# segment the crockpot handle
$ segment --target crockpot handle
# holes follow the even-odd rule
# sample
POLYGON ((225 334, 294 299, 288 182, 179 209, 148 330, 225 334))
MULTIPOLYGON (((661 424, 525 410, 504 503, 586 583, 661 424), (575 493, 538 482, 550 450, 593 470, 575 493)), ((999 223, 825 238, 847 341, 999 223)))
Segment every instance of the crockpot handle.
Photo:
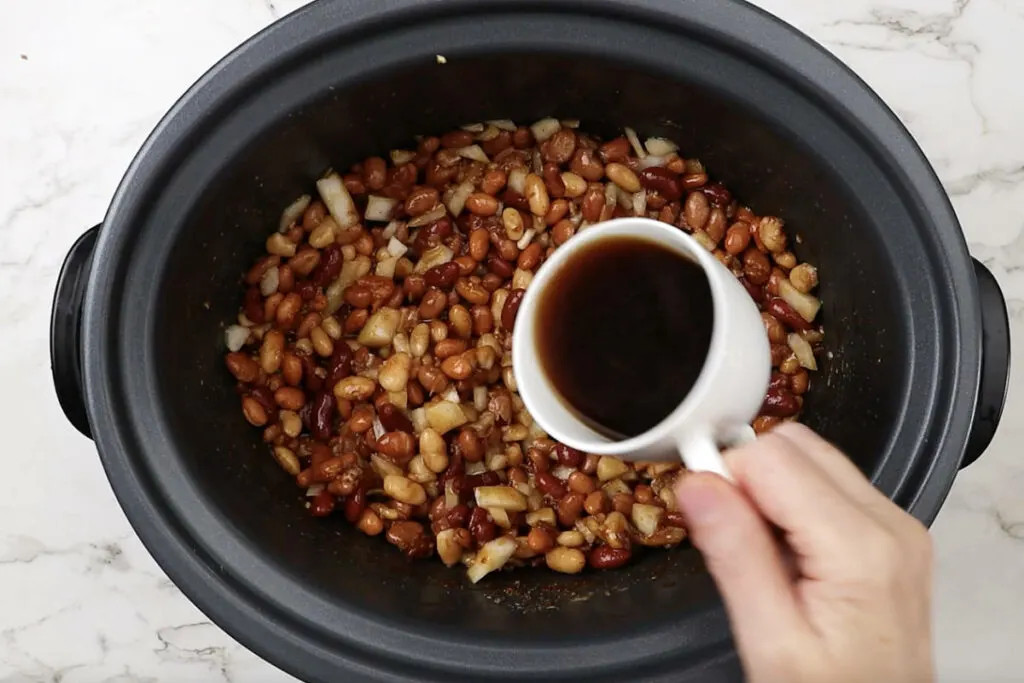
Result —
POLYGON ((65 258, 58 277, 51 314, 50 337, 51 366, 54 384, 60 405, 67 418, 77 430, 87 437, 92 438, 90 426, 84 400, 84 386, 82 372, 80 340, 81 311, 87 281, 91 268, 92 255, 100 226, 95 226, 80 237, 71 248, 65 258))
POLYGON ((980 304, 982 316, 982 362, 978 398, 973 423, 966 450, 961 463, 961 469, 970 465, 982 455, 994 436, 1004 407, 1008 387, 1010 367, 1010 347, 1009 324, 1006 302, 996 279, 986 266, 974 259, 974 267, 978 283, 980 304))

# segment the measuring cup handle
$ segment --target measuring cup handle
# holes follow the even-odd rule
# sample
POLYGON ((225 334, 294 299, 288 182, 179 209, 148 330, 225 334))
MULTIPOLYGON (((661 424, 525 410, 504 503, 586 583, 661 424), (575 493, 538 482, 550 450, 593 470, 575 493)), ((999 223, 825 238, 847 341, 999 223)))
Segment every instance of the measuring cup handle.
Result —
POLYGON ((717 439, 710 430, 696 432, 681 439, 676 443, 683 462, 688 470, 696 472, 703 471, 715 473, 730 481, 734 481, 721 454, 720 443, 729 449, 753 442, 757 437, 750 425, 742 424, 720 430, 717 439))

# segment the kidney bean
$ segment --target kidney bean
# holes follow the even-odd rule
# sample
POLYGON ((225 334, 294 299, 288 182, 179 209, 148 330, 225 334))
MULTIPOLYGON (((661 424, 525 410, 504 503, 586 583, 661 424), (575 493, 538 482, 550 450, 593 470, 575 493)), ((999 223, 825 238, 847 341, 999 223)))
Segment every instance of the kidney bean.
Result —
POLYGON ((714 182, 706 185, 701 189, 713 205, 722 208, 726 207, 731 203, 732 199, 731 193, 720 182, 714 182))
POLYGON ((740 284, 744 287, 753 300, 760 303, 765 299, 763 288, 752 284, 744 277, 739 278, 740 284))
POLYGON ((364 488, 360 486, 353 491, 346 499, 344 509, 345 518, 351 523, 357 522, 365 509, 367 504, 366 499, 366 492, 364 488))
POLYGON ((776 388, 770 388, 767 393, 760 412, 764 415, 772 416, 782 418, 791 417, 797 414, 800 409, 800 405, 796 398, 788 389, 776 388))
POLYGON ((340 245, 334 244, 325 248, 322 252, 319 264, 311 273, 310 278, 315 285, 322 287, 329 285, 340 273, 343 263, 342 249, 340 245))
POLYGON ((260 401, 251 396, 244 396, 242 399, 242 409, 245 419, 251 424, 258 427, 266 425, 268 420, 268 416, 267 411, 260 401))
POLYGON ((468 524, 468 528, 477 544, 481 545, 494 539, 497 534, 497 526, 492 520, 488 512, 484 508, 476 507, 471 513, 468 524))
POLYGON ((559 198, 564 197, 566 193, 566 186, 561 176, 561 172, 558 166, 552 163, 544 163, 542 170, 542 177, 546 188, 550 197, 559 198))
POLYGON ((313 516, 322 517, 330 515, 334 511, 336 498, 325 489, 312 498, 310 505, 310 510, 313 516))
POLYGON ((565 466, 575 468, 580 466, 584 461, 586 454, 583 452, 558 442, 553 449, 553 453, 560 463, 565 466))
POLYGON ((428 286, 446 289, 452 288, 459 276, 459 266, 454 262, 449 262, 429 269, 425 272, 423 277, 428 286))
MULTIPOLYGON (((537 490, 553 499, 559 500, 566 496, 567 490, 562 481, 546 470, 536 471, 535 478, 537 490)), ((548 456, 544 456, 545 460, 548 456)))
POLYGON ((648 190, 655 191, 667 201, 676 201, 680 199, 682 195, 682 190, 678 178, 665 168, 659 167, 650 167, 640 171, 638 175, 641 185, 648 190))
POLYGON ((513 135, 511 132, 502 130, 492 139, 480 142, 480 146, 489 157, 494 158, 503 151, 512 147, 513 143, 513 135))
POLYGON ((752 427, 756 434, 762 434, 768 432, 775 426, 781 422, 781 418, 773 416, 763 415, 756 418, 752 424, 752 427))
POLYGON ((280 407, 289 410, 297 411, 305 404, 305 396, 301 389, 294 387, 281 387, 274 392, 274 400, 280 407))
POLYGON ((603 545, 591 550, 588 557, 588 565, 596 569, 612 569, 620 567, 626 564, 629 560, 632 552, 626 548, 612 548, 611 546, 603 545))
POLYGON ((399 409, 389 402, 384 402, 378 408, 378 416, 382 425, 387 432, 401 432, 412 434, 414 431, 412 423, 408 417, 399 409))
POLYGON ((478 216, 492 216, 497 213, 499 206, 499 201, 493 196, 484 192, 477 192, 470 195, 465 202, 465 209, 478 216))
POLYGON ((352 372, 352 362, 354 354, 350 346, 344 342, 340 342, 336 344, 328 365, 328 371, 326 383, 330 389, 339 381, 349 376, 352 372))
POLYGON ((790 381, 789 376, 779 372, 773 372, 771 375, 768 390, 769 392, 776 391, 789 391, 790 381))
POLYGON ((468 131, 462 130, 455 130, 444 134, 440 138, 440 145, 447 149, 466 147, 473 144, 474 134, 468 131))
POLYGON ((329 439, 333 431, 333 425, 336 406, 336 400, 332 391, 326 390, 321 390, 315 396, 310 408, 309 419, 309 429, 315 438, 324 440, 329 439))
POLYGON ((506 330, 513 331, 515 322, 522 300, 525 295, 525 289, 514 289, 509 294, 502 309, 501 316, 502 327, 506 330))
POLYGON ((246 290, 243 302, 243 311, 246 317, 255 324, 259 325, 265 322, 265 317, 263 299, 258 287, 251 287, 246 290))
POLYGON ((795 330, 802 331, 811 329, 811 325, 801 316, 784 300, 780 298, 770 298, 766 305, 766 310, 781 322, 795 330))
POLYGON ((512 277, 515 269, 511 263, 497 256, 493 256, 488 259, 487 264, 490 271, 503 278, 507 279, 512 277))
POLYGON ((681 512, 673 511, 668 511, 663 515, 663 520, 666 525, 686 529, 686 523, 685 518, 681 512))

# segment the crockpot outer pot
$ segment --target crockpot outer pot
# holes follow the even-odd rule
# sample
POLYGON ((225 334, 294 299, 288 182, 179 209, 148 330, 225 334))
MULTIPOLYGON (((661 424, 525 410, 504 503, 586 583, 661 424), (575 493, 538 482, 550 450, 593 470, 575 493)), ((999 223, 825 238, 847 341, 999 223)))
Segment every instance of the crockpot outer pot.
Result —
POLYGON ((325 171, 410 142, 412 135, 491 117, 530 121, 545 115, 581 118, 585 129, 612 136, 625 125, 674 138, 759 213, 781 213, 800 236, 798 255, 820 266, 829 354, 806 402, 810 424, 844 448, 881 490, 927 523, 934 517, 961 462, 981 454, 997 424, 1007 377, 1008 345, 1005 305, 991 275, 970 258, 947 197, 908 132, 864 84, 810 40, 765 13, 737 0, 628 0, 485 2, 454 0, 359 3, 321 1, 287 17, 249 41, 204 76, 163 120, 133 162, 100 229, 75 245, 60 276, 52 320, 51 351, 60 401, 76 427, 92 433, 116 495, 142 540, 175 583, 213 619, 256 653, 311 681, 732 680, 739 675, 722 606, 694 549, 648 554, 621 571, 566 577, 540 571, 494 575, 475 587, 437 562, 410 565, 380 539, 368 539, 336 519, 314 520, 302 509, 300 495, 244 421, 222 360, 223 323, 232 319, 240 300, 239 276, 257 254, 282 209, 325 171))

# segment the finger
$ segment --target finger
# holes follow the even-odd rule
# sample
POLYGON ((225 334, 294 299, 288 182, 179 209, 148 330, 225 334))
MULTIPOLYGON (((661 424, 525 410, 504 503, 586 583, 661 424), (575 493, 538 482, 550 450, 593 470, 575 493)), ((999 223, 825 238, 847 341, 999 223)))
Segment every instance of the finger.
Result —
POLYGON ((696 473, 683 477, 676 488, 678 503, 685 517, 692 542, 700 550, 725 602, 740 651, 745 653, 780 647, 780 643, 773 641, 772 634, 791 634, 807 631, 807 623, 800 610, 789 573, 769 527, 741 491, 717 475, 706 473, 696 473))
POLYGON ((728 466, 736 481, 763 515, 786 533, 787 543, 802 560, 801 567, 806 577, 816 578, 843 571, 843 564, 856 562, 858 538, 879 526, 871 515, 841 492, 839 488, 809 457, 800 446, 778 434, 769 433, 750 444, 726 454, 728 466))
POLYGON ((825 473, 847 497, 857 504, 868 508, 883 524, 892 522, 894 516, 904 516, 904 512, 872 484, 848 457, 830 443, 802 424, 793 422, 784 424, 773 430, 774 434, 787 440, 825 473))

